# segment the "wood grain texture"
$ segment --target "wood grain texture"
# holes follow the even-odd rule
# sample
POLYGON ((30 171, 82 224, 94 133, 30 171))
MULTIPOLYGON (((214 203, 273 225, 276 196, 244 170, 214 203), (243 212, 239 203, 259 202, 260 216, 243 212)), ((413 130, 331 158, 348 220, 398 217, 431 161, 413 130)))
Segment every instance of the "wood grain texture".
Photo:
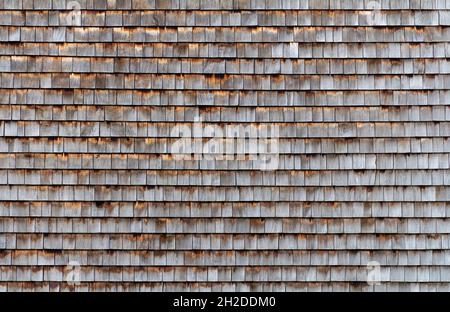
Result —
MULTIPOLYGON (((436 291, 450 291, 450 1, 424 0, 401 0, 375 1, 305 0, 78 0, 78 12, 66 0, 0 0, 0 291, 436 291), (277 170, 261 170, 250 154, 228 159, 178 159, 170 148, 181 136, 172 131, 176 126, 193 129, 199 117, 206 128, 278 126, 277 170), (368 276, 373 264, 379 265, 375 284, 368 276), (76 284, 66 278, 75 271, 76 284), (73 13, 81 15, 73 25, 73 13)), ((192 147, 204 144, 208 137, 192 139, 192 147)))

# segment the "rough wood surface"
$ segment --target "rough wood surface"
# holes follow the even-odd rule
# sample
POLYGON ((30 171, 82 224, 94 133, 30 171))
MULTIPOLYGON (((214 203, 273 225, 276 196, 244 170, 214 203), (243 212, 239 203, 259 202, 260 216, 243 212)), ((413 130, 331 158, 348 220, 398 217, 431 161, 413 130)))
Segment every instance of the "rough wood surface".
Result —
POLYGON ((0 0, 0 291, 347 291, 450 290, 450 1, 434 0, 341 1, 337 0, 70 0, 0 0), (240 159, 177 159, 170 150, 180 136, 172 131, 177 126, 192 127, 201 115, 203 126, 278 126, 278 170, 259 170, 249 154, 240 159), (74 25, 73 14, 81 17, 74 25))

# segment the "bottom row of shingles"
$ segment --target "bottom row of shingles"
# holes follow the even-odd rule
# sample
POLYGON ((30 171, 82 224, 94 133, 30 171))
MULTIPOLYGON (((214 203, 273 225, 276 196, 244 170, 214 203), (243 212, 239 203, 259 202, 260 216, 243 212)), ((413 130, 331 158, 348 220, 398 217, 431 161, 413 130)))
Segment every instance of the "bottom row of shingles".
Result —
POLYGON ((367 282, 359 283, 335 282, 317 283, 319 282, 260 282, 256 283, 242 282, 224 283, 226 282, 208 283, 192 283, 188 282, 170 283, 159 282, 153 283, 131 283, 127 282, 115 283, 106 283, 102 282, 88 283, 70 284, 66 282, 0 282, 0 292, 34 292, 63 291, 67 292, 74 291, 84 292, 89 291, 101 291, 99 292, 112 291, 145 292, 184 292, 188 291, 195 292, 261 292, 300 292, 304 291, 329 292, 380 291, 378 292, 391 291, 395 292, 400 291, 404 292, 411 291, 431 292, 442 291, 450 291, 450 283, 392 283, 368 284, 367 282))

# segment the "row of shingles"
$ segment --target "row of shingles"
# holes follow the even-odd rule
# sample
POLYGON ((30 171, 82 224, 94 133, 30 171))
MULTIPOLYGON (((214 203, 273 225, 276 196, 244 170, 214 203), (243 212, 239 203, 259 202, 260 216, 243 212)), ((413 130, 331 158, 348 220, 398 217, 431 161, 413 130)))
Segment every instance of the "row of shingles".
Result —
POLYGON ((411 75, 407 74, 397 75, 283 75, 276 74, 272 75, 250 75, 246 74, 238 75, 232 74, 228 75, 180 74, 86 74, 60 73, 0 73, 0 79, 1 87, 7 89, 74 89, 141 90, 204 90, 239 91, 243 90, 250 91, 291 91, 298 90, 319 91, 323 90, 330 91, 355 90, 373 91, 394 90, 409 90, 413 91, 428 90, 447 90, 450 83, 450 74, 432 75, 411 75))
MULTIPOLYGON (((262 151, 262 145, 252 153, 250 148, 259 144, 270 144, 267 139, 285 140, 291 138, 296 140, 307 139, 352 138, 366 139, 371 138, 378 140, 385 138, 447 138, 450 134, 450 123, 433 121, 427 122, 398 122, 354 122, 298 123, 271 122, 269 126, 258 122, 258 127, 264 127, 268 130, 259 130, 250 124, 246 123, 234 123, 224 127, 219 123, 209 123, 204 126, 216 127, 216 135, 221 132, 221 138, 216 137, 214 143, 221 146, 221 150, 213 153, 222 154, 233 151, 243 154, 257 154, 262 151), (226 147, 225 144, 235 142, 241 145, 237 147, 226 147), (253 144, 248 147, 243 144, 253 144)), ((55 137, 64 138, 143 138, 159 140, 165 140, 171 144, 182 136, 186 139, 184 144, 201 143, 200 134, 196 134, 191 130, 200 125, 190 122, 176 124, 172 122, 168 123, 130 122, 103 122, 95 121, 81 122, 75 121, 63 122, 55 121, 51 124, 43 124, 39 121, 0 121, 0 134, 5 138, 51 138, 55 137)), ((208 150, 192 146, 187 148, 186 153, 204 151, 205 154, 212 153, 212 149, 208 150)), ((201 137, 210 140, 214 139, 212 130, 208 133, 205 129, 201 137)), ((166 149, 167 154, 176 150, 177 146, 173 145, 166 149)), ((284 142, 284 147, 289 148, 288 143, 284 142)))
POLYGON ((54 26, 99 27, 152 27, 156 26, 163 27, 187 27, 210 26, 231 27, 240 26, 244 27, 253 26, 275 26, 279 27, 304 26, 412 26, 420 27, 429 26, 450 26, 450 12, 446 10, 428 11, 334 11, 242 11, 235 12, 223 11, 91 11, 80 11, 77 21, 72 11, 22 11, 0 11, 0 26, 39 26, 43 27, 54 26))
POLYGON ((30 170, 0 170, 0 185, 29 186, 57 186, 61 185, 96 186, 179 186, 208 187, 212 186, 225 187, 271 186, 275 187, 296 186, 306 187, 315 186, 320 187, 335 186, 339 187, 366 186, 441 186, 450 184, 450 170, 434 170, 430 169, 418 170, 377 170, 333 170, 305 171, 295 170, 259 173, 252 170, 233 170, 221 171, 216 169, 212 170, 188 170, 182 171, 174 170, 66 170, 48 169, 44 170, 34 169, 30 170))
MULTIPOLYGON (((370 122, 366 121, 354 122, 324 122, 322 126, 321 122, 284 122, 274 121, 269 125, 265 122, 256 121, 261 130, 256 130, 251 124, 232 121, 226 128, 217 122, 206 122, 203 126, 216 127, 216 133, 220 133, 221 138, 214 140, 215 144, 221 145, 222 149, 216 152, 221 154, 232 151, 239 151, 243 154, 258 154, 256 149, 253 153, 244 144, 244 138, 252 140, 254 145, 263 142, 270 143, 264 139, 277 139, 282 146, 279 151, 286 150, 285 154, 294 148, 286 140, 290 138, 295 140, 296 144, 305 144, 304 139, 318 140, 327 140, 333 138, 360 139, 372 139, 375 144, 380 144, 382 139, 391 138, 406 139, 415 144, 414 140, 421 138, 432 138, 438 140, 449 136, 450 123, 436 120, 425 122, 370 122), (238 147, 226 147, 225 143, 237 143, 238 147)), ((0 132, 5 140, 15 137, 30 139, 35 138, 42 140, 58 136, 69 142, 75 138, 83 139, 90 138, 122 138, 135 139, 137 144, 142 144, 142 138, 154 139, 157 144, 162 144, 166 142, 172 146, 160 145, 157 149, 162 153, 170 153, 175 151, 176 146, 172 145, 183 135, 185 144, 192 142, 202 145, 200 137, 210 140, 212 132, 204 132, 197 134, 193 132, 200 123, 187 122, 176 124, 172 122, 158 122, 158 124, 141 121, 130 122, 104 121, 61 121, 57 119, 51 124, 46 121, 0 121, 0 132)), ((199 153, 203 150, 198 147, 189 148, 186 152, 199 153)), ((431 152, 438 152, 446 149, 441 147, 431 152)), ((407 147, 408 149, 413 151, 417 148, 407 147)), ((153 144, 148 142, 144 144, 153 144)))
POLYGON ((320 219, 297 218, 291 217, 288 221, 278 218, 265 218, 261 219, 249 218, 175 218, 165 219, 119 218, 97 218, 91 217, 88 221, 83 217, 58 218, 48 217, 9 217, 0 219, 0 227, 3 234, 12 233, 79 234, 202 234, 300 234, 332 234, 336 235, 353 234, 375 234, 379 235, 388 234, 419 234, 437 235, 450 234, 450 221, 434 218, 407 219, 399 218, 354 218, 348 219, 344 218, 320 219))
POLYGON ((320 283, 296 282, 270 282, 244 283, 240 282, 226 283, 206 283, 202 282, 192 283, 185 282, 173 283, 147 283, 137 282, 105 283, 101 282, 91 283, 81 283, 78 285, 72 285, 65 283, 33 282, 5 282, 0 284, 0 291, 23 292, 38 291, 45 292, 74 291, 85 292, 90 291, 94 292, 98 291, 107 292, 188 292, 186 291, 196 292, 200 291, 205 292, 209 291, 216 292, 307 292, 370 292, 374 291, 385 292, 405 292, 418 291, 427 292, 450 291, 449 283, 382 283, 379 285, 368 285, 367 283, 347 282, 320 283))
MULTIPOLYGON (((130 282, 208 282, 212 283, 227 282, 358 282, 367 282, 367 266, 355 267, 332 267, 328 266, 316 267, 266 267, 260 266, 256 268, 235 266, 231 267, 211 267, 207 268, 197 267, 155 267, 147 268, 134 266, 130 267, 105 267, 81 266, 79 270, 80 278, 83 282, 115 282, 119 281, 130 282)), ((444 283, 450 281, 450 267, 444 266, 437 266, 427 267, 423 266, 413 267, 405 267, 380 267, 381 282, 387 282, 410 283, 414 282, 423 283, 444 283)), ((65 266, 44 267, 36 268, 20 266, 0 266, 1 277, 1 282, 24 282, 28 281, 39 282, 65 282, 64 275, 65 266)))
POLYGON ((414 202, 394 203, 372 202, 343 202, 339 203, 303 202, 230 203, 201 203, 181 202, 177 203, 159 202, 150 203, 146 202, 110 202, 106 203, 86 202, 16 202, 6 201, 0 203, 0 217, 63 217, 123 218, 209 218, 288 218, 304 218, 315 219, 326 218, 330 219, 335 218, 382 218, 431 219, 435 218, 444 221, 446 217, 450 216, 450 204, 444 202, 438 203, 414 202))
POLYGON ((309 90, 286 91, 218 90, 191 90, 187 91, 175 90, 148 90, 63 89, 59 88, 45 89, 24 89, 0 88, 0 100, 2 104, 64 105, 100 105, 105 106, 110 105, 119 106, 123 105, 130 106, 174 106, 182 108, 195 106, 201 108, 200 113, 203 113, 205 107, 213 106, 217 107, 224 106, 253 107, 305 107, 305 109, 312 107, 332 107, 381 106, 385 107, 392 106, 396 107, 407 106, 446 106, 450 104, 450 90, 442 90, 342 90, 338 91, 326 90, 320 92, 309 90))
MULTIPOLYGON (((123 10, 153 10, 157 9, 184 10, 245 10, 249 9, 258 10, 321 10, 340 9, 344 10, 367 9, 374 9, 373 4, 367 1, 352 0, 343 2, 338 0, 290 0, 286 1, 280 0, 255 0, 251 1, 245 0, 144 0, 120 0, 116 1, 102 0, 79 0, 80 9, 123 10)), ((0 8, 7 9, 51 9, 60 10, 72 8, 69 0, 0 0, 0 8)), ((381 9, 399 9, 422 10, 441 9, 450 8, 448 1, 428 0, 424 1, 416 0, 388 0, 379 4, 381 9)))
MULTIPOLYGON (((176 160, 169 156, 146 154, 123 154, 54 154, 46 153, 37 155, 25 153, 21 153, 13 156, 1 154, 2 162, 0 166, 2 170, 6 169, 27 170, 33 169, 40 170, 96 170, 132 170, 152 170, 156 171, 163 170, 191 171, 200 170, 237 171, 247 171, 253 169, 252 160, 185 160, 176 160)), ((369 154, 337 155, 279 155, 279 172, 297 170, 308 171, 312 174, 316 171, 359 170, 449 170, 448 153, 438 153, 434 154, 424 153, 418 154, 369 154)))
POLYGON ((402 27, 224 27, 136 27, 130 28, 120 27, 26 27, 5 26, 0 29, 0 42, 52 42, 117 43, 224 43, 232 42, 239 43, 311 43, 328 42, 346 43, 369 42, 402 43, 448 42, 450 38, 450 27, 440 26, 412 27, 408 26, 402 27))
POLYGON ((423 234, 339 234, 243 234, 116 234, 103 234, 99 233, 89 234, 65 234, 11 233, 9 234, 0 234, 0 245, 3 249, 26 250, 95 250, 103 252, 107 250, 114 251, 146 251, 150 250, 159 251, 175 251, 179 250, 202 251, 214 250, 223 252, 241 250, 264 252, 274 250, 280 251, 287 250, 293 251, 322 250, 332 251, 347 250, 356 253, 371 251, 415 251, 446 250, 450 249, 449 240, 450 235, 446 234, 435 235, 423 234))
MULTIPOLYGON (((112 104, 108 105, 73 105, 69 104, 63 105, 29 103, 27 105, 21 104, 0 104, 0 120, 9 123, 24 123, 36 121, 73 122, 130 122, 130 126, 135 122, 154 122, 156 127, 164 127, 174 122, 189 124, 197 121, 196 117, 201 116, 204 124, 224 122, 229 123, 294 123, 334 123, 338 122, 347 123, 359 122, 376 123, 387 123, 392 122, 407 123, 416 122, 420 123, 433 122, 446 122, 450 117, 450 106, 423 105, 399 106, 372 106, 368 107, 356 106, 352 107, 344 106, 337 106, 323 107, 318 106, 274 107, 228 107, 224 106, 201 109, 197 107, 181 106, 169 107, 127 105, 112 104)), ((22 128, 25 124, 20 124, 17 128, 22 128)))
MULTIPOLYGON (((220 128, 222 132, 229 131, 239 131, 238 138, 244 138, 244 130, 249 131, 250 122, 257 123, 262 126, 270 123, 274 126, 281 126, 277 138, 306 138, 351 137, 367 138, 372 137, 382 138, 389 137, 411 137, 448 136, 448 122, 442 121, 442 117, 435 120, 421 121, 407 121, 401 120, 379 121, 358 120, 350 121, 343 120, 337 122, 325 121, 293 121, 293 115, 287 120, 281 120, 274 118, 276 120, 256 120, 243 122, 239 120, 188 121, 184 122, 156 120, 152 123, 147 120, 129 120, 125 121, 103 120, 73 120, 63 121, 59 118, 40 120, 0 120, 0 133, 6 137, 16 136, 21 137, 25 136, 34 137, 38 136, 45 137, 133 137, 164 138, 179 138, 179 132, 173 132, 175 125, 192 129, 197 123, 220 128), (52 121, 55 123, 50 126, 42 121, 52 121), (221 121, 229 123, 227 127, 220 125, 221 121), (233 127, 243 126, 243 129, 234 130, 233 127), (320 123, 324 128, 318 128, 320 123), (304 128, 299 130, 298 126, 304 128)), ((210 138, 211 134, 204 130, 202 136, 210 138)), ((254 139, 257 132, 255 131, 247 133, 254 139)), ((198 114, 199 118, 205 116, 198 114)), ((266 115, 270 115, 267 110, 266 115)))
POLYGON ((277 251, 273 250, 261 252, 240 250, 236 251, 196 251, 192 250, 164 251, 142 250, 138 251, 116 250, 107 253, 97 250, 68 250, 60 251, 47 249, 45 250, 4 250, 0 256, 0 265, 27 266, 58 266, 65 265, 68 259, 76 259, 82 266, 98 266, 102 265, 116 267, 134 265, 138 267, 165 266, 180 266, 180 262, 188 266, 194 266, 205 267, 209 266, 224 267, 235 265, 240 266, 251 266, 260 265, 266 267, 298 267, 309 266, 316 267, 329 265, 334 267, 339 266, 362 266, 371 261, 376 261, 382 266, 394 266, 413 267, 426 263, 425 267, 431 264, 439 266, 448 266, 449 250, 415 250, 411 251, 399 250, 389 250, 363 251, 359 252, 342 250, 337 251, 317 250, 304 250, 300 251, 288 250, 277 251))
POLYGON ((74 186, 69 185, 47 186, 0 185, 0 201, 107 201, 111 201, 178 202, 182 201, 191 202, 259 202, 294 201, 292 202, 310 201, 333 202, 364 202, 368 201, 385 202, 444 202, 450 199, 449 187, 445 186, 353 186, 289 187, 272 186, 268 187, 253 187, 243 186, 239 187, 187 186, 86 186, 82 185, 74 186))
POLYGON ((104 73, 127 74, 131 73, 142 74, 194 74, 217 75, 233 74, 276 75, 347 75, 351 74, 360 75, 425 75, 450 74, 450 61, 446 59, 404 59, 398 60, 374 59, 370 60, 362 59, 322 59, 318 60, 310 59, 285 60, 277 59, 238 59, 234 60, 214 59, 199 59, 133 58, 101 58, 79 57, 49 57, 17 56, 0 56, 0 70, 9 73, 82 73, 99 74, 104 73))
MULTIPOLYGON (((180 139, 170 139, 164 138, 160 139, 130 138, 97 138, 93 137, 87 138, 56 138, 52 137, 42 138, 37 137, 33 138, 0 138, 0 153, 58 153, 113 154, 119 153, 126 154, 158 154, 170 155, 174 153, 180 154, 176 147, 170 147, 180 139)), ((448 144, 448 139, 442 137, 432 138, 421 137, 423 138, 364 138, 360 139, 352 138, 280 139, 276 139, 278 151, 268 152, 267 156, 283 154, 306 154, 310 155, 319 154, 386 154, 398 153, 402 154, 433 153, 448 153, 450 148, 448 144)), ((201 139, 191 140, 192 145, 186 145, 185 153, 181 153, 181 158, 190 160, 188 153, 195 153, 204 159, 203 147, 201 139)))
MULTIPOLYGON (((66 137, 62 138, 48 137, 41 137, 17 138, 5 137, 1 138, 2 145, 0 151, 2 153, 78 153, 101 154, 114 154, 118 153, 129 154, 162 154, 166 155, 181 154, 180 159, 185 160, 192 160, 192 154, 196 154, 201 159, 206 159, 207 155, 214 154, 224 155, 225 151, 243 153, 246 158, 250 153, 245 150, 239 150, 235 147, 213 153, 206 149, 204 141, 200 138, 186 139, 182 141, 178 138, 144 138, 130 132, 131 137, 66 137)), ((370 137, 364 138, 357 138, 347 135, 351 129, 342 132, 342 137, 308 138, 303 139, 268 137, 276 141, 266 141, 259 151, 262 155, 306 154, 310 155, 317 154, 386 154, 398 153, 402 154, 431 153, 445 153, 449 152, 448 138, 442 137, 408 137, 400 138, 394 137, 374 138, 370 137), (269 150, 262 153, 262 149, 268 146, 269 150)), ((226 141, 219 141, 219 145, 227 142, 232 143, 237 141, 234 139, 226 141)), ((231 160, 238 160, 235 155, 231 160)))
POLYGON ((134 58, 160 58, 207 59, 211 58, 244 60, 249 59, 280 59, 286 61, 290 59, 312 60, 331 59, 394 59, 441 59, 450 57, 450 46, 449 42, 395 43, 334 43, 330 42, 304 43, 199 43, 92 43, 37 43, 33 42, 9 43, 1 42, 0 55, 9 56, 80 57, 90 57, 103 58, 101 57, 130 58, 132 63, 134 58))
MULTIPOLYGON (((112 154, 58 154, 44 153, 40 154, 24 153, 12 155, 1 153, 0 169, 7 169, 28 170, 33 169, 42 170, 99 170, 167 170, 188 171, 192 170, 245 171, 253 169, 252 160, 181 160, 177 160, 168 155, 144 154, 122 154, 118 153, 112 154)), ((312 172, 316 171, 353 170, 444 170, 450 169, 449 153, 417 153, 415 154, 366 154, 316 155, 279 155, 279 171, 303 170, 312 172)))

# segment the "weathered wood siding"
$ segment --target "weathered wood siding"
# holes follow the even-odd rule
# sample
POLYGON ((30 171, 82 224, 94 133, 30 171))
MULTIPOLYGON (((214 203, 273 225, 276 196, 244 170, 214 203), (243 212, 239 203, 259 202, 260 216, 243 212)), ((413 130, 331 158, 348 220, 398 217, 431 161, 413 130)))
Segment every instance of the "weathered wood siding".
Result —
POLYGON ((414 0, 350 1, 325 0, 79 0, 80 24, 71 24, 73 2, 62 0, 0 0, 0 290, 110 290, 172 291, 177 290, 260 291, 450 290, 450 74, 450 1, 414 0), (279 126, 279 170, 258 170, 249 158, 228 160, 177 160, 168 148, 178 139, 170 133, 175 125, 191 125, 200 114, 204 124, 227 125, 279 126), (71 283, 70 275, 79 277, 79 283, 71 283))

